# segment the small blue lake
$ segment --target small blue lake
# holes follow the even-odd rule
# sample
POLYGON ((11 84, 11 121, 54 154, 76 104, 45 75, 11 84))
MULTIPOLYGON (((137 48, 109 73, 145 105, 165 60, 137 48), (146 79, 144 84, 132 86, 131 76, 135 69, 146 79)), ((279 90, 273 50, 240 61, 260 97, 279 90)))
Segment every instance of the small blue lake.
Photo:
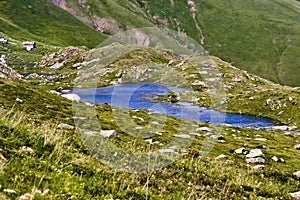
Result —
POLYGON ((276 125, 271 120, 266 118, 244 115, 226 113, 193 105, 187 102, 178 102, 174 103, 168 102, 151 102, 149 98, 143 98, 146 96, 153 98, 158 95, 165 94, 170 91, 187 90, 184 88, 180 88, 172 87, 161 84, 146 83, 144 84, 129 84, 117 85, 99 88, 85 88, 75 89, 71 92, 77 94, 81 97, 82 100, 97 103, 106 103, 115 106, 134 109, 144 108, 170 116, 195 120, 217 124, 227 124, 238 127, 261 128, 270 128, 276 125))
MULTIPOLYGON (((40 77, 48 77, 55 76, 55 74, 35 74, 38 75, 40 77)), ((27 77, 33 74, 22 74, 23 77, 27 77)))

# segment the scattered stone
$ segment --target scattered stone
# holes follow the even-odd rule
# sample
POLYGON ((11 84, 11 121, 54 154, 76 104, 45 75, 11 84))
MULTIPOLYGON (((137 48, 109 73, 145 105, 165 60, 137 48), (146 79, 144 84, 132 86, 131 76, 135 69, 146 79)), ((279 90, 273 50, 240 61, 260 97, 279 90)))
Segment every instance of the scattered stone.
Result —
POLYGON ((62 94, 61 96, 70 100, 73 101, 79 102, 81 99, 79 95, 75 94, 62 94))
POLYGON ((3 189, 3 192, 15 194, 18 193, 14 190, 8 189, 3 189))
POLYGON ((60 95, 61 95, 61 93, 55 90, 50 90, 49 92, 53 94, 60 95))
POLYGON ((73 130, 74 128, 74 126, 68 124, 62 123, 58 125, 57 128, 60 129, 64 129, 73 130))
POLYGON ((253 158, 260 157, 264 157, 264 156, 263 152, 259 149, 252 149, 254 150, 250 150, 250 151, 246 156, 246 158, 253 158))
POLYGON ((258 157, 256 158, 252 158, 246 159, 246 163, 250 164, 253 163, 265 163, 265 159, 261 158, 262 157, 258 157))
POLYGON ((274 155, 271 159, 276 162, 278 162, 280 160, 275 156, 274 155))
POLYGON ((174 137, 186 139, 190 139, 192 137, 190 135, 186 134, 175 134, 174 137))
POLYGON ((19 197, 19 200, 28 200, 33 198, 33 195, 29 193, 27 193, 19 197))
POLYGON ((151 144, 153 143, 153 139, 146 139, 145 142, 147 142, 151 144))
POLYGON ((271 127, 276 130, 289 131, 293 131, 297 130, 297 126, 288 126, 285 125, 281 126, 277 126, 271 127))
POLYGON ((177 152, 176 152, 172 149, 159 149, 158 152, 163 153, 173 153, 177 154, 177 152))
POLYGON ((252 167, 254 168, 252 169, 257 170, 262 170, 266 167, 263 165, 257 165, 252 167))
POLYGON ((33 153, 34 151, 32 148, 24 146, 22 146, 21 149, 22 152, 28 152, 33 153))
POLYGON ((151 122, 153 125, 159 125, 159 122, 155 121, 151 122))
POLYGON ((6 161, 6 159, 0 152, 0 169, 3 167, 6 161))
POLYGON ((154 144, 162 146, 163 144, 162 143, 158 141, 155 141, 151 144, 154 144))
POLYGON ((255 138, 255 140, 260 141, 267 141, 267 139, 265 138, 255 138))
POLYGON ((297 130, 297 126, 289 126, 288 129, 289 131, 293 131, 297 130))
POLYGON ((288 126, 284 125, 285 126, 275 126, 271 128, 277 130, 287 131, 288 130, 288 126))
POLYGON ((222 154, 218 156, 217 155, 216 159, 223 159, 227 157, 226 155, 222 154))
POLYGON ((300 144, 296 144, 298 145, 294 145, 294 148, 298 150, 300 150, 300 144))
POLYGON ((208 132, 210 133, 207 133, 203 136, 208 137, 212 139, 220 140, 224 140, 225 139, 224 136, 220 135, 216 135, 212 133, 208 132))
POLYGON ((300 179, 300 171, 296 171, 298 172, 294 172, 293 175, 299 177, 300 179))
POLYGON ((238 154, 242 154, 246 151, 245 148, 241 147, 243 148, 241 148, 234 150, 234 153, 238 154))
POLYGON ((278 159, 281 160, 279 161, 284 163, 286 161, 282 158, 278 159))
POLYGON ((196 133, 190 133, 190 135, 200 137, 198 136, 202 136, 200 134, 196 133))
POLYGON ((300 199, 300 190, 299 192, 291 193, 290 192, 290 196, 294 197, 292 198, 300 199))
POLYGON ((101 130, 100 134, 104 137, 107 137, 116 136, 117 132, 114 130, 101 130))
POLYGON ((16 102, 23 103, 23 100, 19 98, 16 98, 16 102))
POLYGON ((207 127, 200 127, 195 130, 198 131, 210 132, 213 131, 209 128, 207 127))

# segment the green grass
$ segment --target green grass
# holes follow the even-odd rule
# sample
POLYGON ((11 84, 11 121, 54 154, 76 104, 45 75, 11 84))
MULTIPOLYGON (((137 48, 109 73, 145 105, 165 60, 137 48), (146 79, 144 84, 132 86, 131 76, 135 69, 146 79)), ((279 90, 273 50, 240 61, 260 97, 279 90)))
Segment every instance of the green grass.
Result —
MULTIPOLYGON (((106 154, 99 157, 99 152, 103 151, 104 146, 95 146, 103 139, 98 136, 79 135, 79 130, 60 130, 55 127, 61 122, 74 125, 72 103, 60 96, 49 93, 49 89, 67 88, 72 86, 76 70, 69 66, 58 70, 59 72, 73 75, 65 79, 29 79, 16 81, 0 80, 0 153, 6 160, 0 160, 5 165, 0 164, 0 198, 5 199, 16 199, 26 193, 32 193, 35 199, 151 199, 262 199, 291 199, 289 193, 300 190, 299 178, 292 175, 298 169, 300 152, 293 147, 299 142, 299 133, 286 134, 279 130, 250 129, 224 126, 168 117, 143 109, 133 110, 101 104, 95 106, 95 109, 82 109, 76 115, 93 113, 92 117, 98 116, 96 125, 108 130, 113 129, 117 131, 117 136, 107 139, 111 144, 125 151, 143 153, 163 148, 174 141, 178 146, 187 142, 180 139, 174 139, 173 134, 198 133, 200 136, 191 136, 190 144, 185 148, 188 153, 160 169, 138 173, 132 173, 117 170, 120 166, 111 168, 98 160, 110 158, 106 154), (234 150, 243 146, 248 150, 256 148, 262 149, 266 159, 265 170, 253 170, 251 165, 246 164, 245 155, 233 154, 234 150), (160 124, 159 131, 163 135, 154 135, 152 139, 160 142, 164 145, 150 144, 144 140, 150 138, 135 130, 135 126, 146 127, 153 119, 160 124), (195 129, 208 125, 216 134, 219 129, 224 137, 225 143, 207 140, 204 133, 195 129), (203 145, 215 143, 208 155, 201 157, 203 145), (32 192, 32 189, 49 190, 44 196, 32 192), (282 159, 286 162, 275 162, 271 160, 272 155, 282 159), (22 146, 33 148, 33 152, 22 152, 22 146), (223 160, 214 159, 222 153, 228 157, 223 160), (3 191, 5 189, 15 190, 17 194, 10 194, 3 191), (265 141, 255 140, 258 136, 268 139, 265 141), (16 98, 22 99, 23 103, 17 102, 16 98), (46 84, 41 84, 40 80, 44 80, 46 84)), ((226 89, 226 94, 229 99, 227 108, 229 112, 241 113, 264 116, 291 125, 299 125, 299 89, 280 86, 237 69, 212 56, 208 61, 204 58, 187 58, 184 66, 178 67, 182 60, 175 60, 170 66, 190 82, 206 78, 189 75, 198 73, 197 68, 202 68, 201 62, 214 61, 219 73, 224 73, 223 82, 225 86, 232 85, 232 89, 226 89), (271 104, 265 105, 266 98, 272 98, 271 104), (281 115, 276 115, 281 110, 286 111, 281 115), (233 81, 240 78, 241 82, 233 81), (278 109, 279 101, 282 106, 278 109), (199 63, 193 67, 192 63, 199 63), (294 98, 290 102, 289 97, 294 98), (253 96, 253 100, 248 99, 253 96)), ((140 68, 160 65, 164 67, 173 58, 170 52, 141 48, 115 59, 114 63, 104 68, 109 70, 108 74, 100 74, 103 85, 108 85, 110 81, 115 80, 118 70, 135 65, 140 68)), ((204 104, 213 107, 205 91, 195 87, 195 93, 181 95, 182 99, 188 100, 195 94, 207 100, 194 103, 200 105, 204 104)), ((85 123, 83 128, 92 129, 94 124, 85 123)), ((171 83, 173 76, 166 76, 165 83, 171 83)), ((179 86, 187 83, 183 81, 175 84, 179 86)), ((37 70, 51 70, 46 68, 37 68, 37 70)), ((121 45, 113 47, 121 50, 121 45)), ((119 164, 128 159, 124 157, 119 164)), ((215 109, 223 109, 216 105, 215 109)), ((107 153, 116 149, 108 149, 107 153)))
MULTIPOLYGON (((212 54, 234 64, 235 66, 260 76, 281 84, 295 86, 299 85, 299 75, 297 67, 299 64, 298 60, 300 39, 299 40, 300 26, 300 16, 299 3, 293 0, 277 1, 279 0, 253 1, 225 1, 215 0, 203 1, 195 1, 197 11, 196 16, 199 24, 206 39, 204 47, 212 54)), ((157 1, 153 0, 148 2, 138 1, 139 5, 149 12, 151 16, 160 16, 160 18, 168 20, 167 26, 175 30, 179 29, 176 21, 180 23, 179 27, 188 35, 200 43, 199 33, 193 20, 186 2, 175 2, 173 7, 170 1, 157 1)), ((155 24, 163 24, 158 22, 155 24)))
POLYGON ((30 0, 19 1, 15 0, 9 1, 2 0, 0 3, 0 37, 8 38, 10 45, 0 44, 0 54, 6 54, 10 65, 25 65, 29 63, 33 63, 39 61, 42 55, 45 55, 46 53, 56 51, 58 47, 72 46, 85 46, 92 48, 96 46, 107 37, 106 36, 80 21, 75 17, 46 0, 40 0, 36 1, 30 0), (37 44, 37 48, 35 51, 28 53, 22 46, 22 42, 27 41, 35 41, 37 44))

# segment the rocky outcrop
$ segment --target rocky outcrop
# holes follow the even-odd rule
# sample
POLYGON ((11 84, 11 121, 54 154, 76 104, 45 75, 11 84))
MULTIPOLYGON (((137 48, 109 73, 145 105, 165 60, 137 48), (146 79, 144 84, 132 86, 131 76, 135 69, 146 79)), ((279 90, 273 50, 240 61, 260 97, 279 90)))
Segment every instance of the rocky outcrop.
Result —
POLYGON ((88 53, 88 48, 84 47, 76 47, 70 46, 57 52, 49 54, 43 57, 40 62, 35 66, 40 67, 48 67, 56 69, 63 67, 69 67, 75 65, 75 64, 83 62, 86 57, 88 53))
POLYGON ((77 0, 77 2, 76 3, 64 0, 48 0, 73 15, 81 21, 89 25, 94 27, 97 30, 106 34, 115 34, 121 31, 121 29, 119 24, 115 19, 104 17, 100 17, 94 14, 91 10, 90 5, 86 4, 86 0, 77 0), (80 6, 75 5, 80 3, 80 6))
POLYGON ((18 79, 22 77, 22 75, 21 75, 11 68, 6 65, 7 64, 0 63, 0 78, 9 79, 18 79))

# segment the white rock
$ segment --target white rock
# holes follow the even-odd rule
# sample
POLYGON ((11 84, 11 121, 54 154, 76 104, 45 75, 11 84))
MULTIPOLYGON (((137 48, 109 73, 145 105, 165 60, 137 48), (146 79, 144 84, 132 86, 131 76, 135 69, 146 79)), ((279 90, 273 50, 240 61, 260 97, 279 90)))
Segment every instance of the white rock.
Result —
POLYGON ((210 128, 206 127, 200 127, 196 129, 196 131, 200 131, 211 132, 212 130, 210 128))
POLYGON ((277 130, 287 131, 288 130, 288 126, 284 125, 285 126, 275 126, 271 128, 277 130))
POLYGON ((267 141, 267 139, 265 138, 255 138, 255 140, 260 141, 267 141))
POLYGON ((23 146, 21 148, 22 153, 23 152, 31 152, 32 154, 33 150, 33 149, 29 147, 23 146))
POLYGON ((234 152, 234 153, 239 154, 243 154, 243 153, 245 150, 245 148, 241 147, 243 148, 236 149, 234 152))
POLYGON ((216 159, 223 159, 227 157, 226 155, 222 154, 218 156, 217 155, 216 159))
POLYGON ((159 149, 158 152, 163 153, 176 153, 177 154, 177 152, 176 152, 172 149, 159 149))
POLYGON ((16 98, 16 102, 23 103, 23 100, 19 98, 16 98))
POLYGON ((290 194, 293 198, 300 199, 300 191, 297 191, 299 192, 291 193, 290 194))
POLYGON ((192 137, 190 135, 186 134, 175 134, 174 137, 186 139, 190 139, 192 137))
POLYGON ((265 159, 261 158, 262 157, 258 157, 256 158, 252 158, 246 159, 246 163, 265 163, 265 159))
POLYGON ((300 177, 300 171, 296 171, 298 172, 295 172, 292 174, 298 177, 300 177))
POLYGON ((296 144, 298 145, 294 145, 294 148, 300 150, 300 144, 296 144))
POLYGON ((64 129, 73 130, 74 128, 74 126, 68 124, 62 123, 58 125, 57 128, 60 129, 64 129))
POLYGON ((3 189, 3 192, 9 193, 16 194, 16 191, 15 190, 7 189, 3 189))
POLYGON ((64 93, 68 93, 72 91, 68 89, 67 89, 65 89, 60 92, 64 93))
POLYGON ((265 166, 263 165, 255 165, 257 166, 253 166, 253 169, 257 170, 261 170, 265 168, 265 166))
POLYGON ((81 100, 79 99, 81 99, 79 95, 75 94, 62 94, 61 96, 68 99, 72 101, 76 101, 77 102, 81 100))
POLYGON ((250 150, 250 151, 246 156, 246 158, 251 158, 260 157, 264 157, 264 156, 263 152, 259 149, 252 149, 254 150, 250 150))
POLYGON ((147 142, 151 144, 153 143, 153 139, 146 139, 145 142, 147 142))
POLYGON ((49 92, 53 94, 60 95, 61 95, 61 93, 56 91, 57 90, 50 90, 49 92))
POLYGON ((278 162, 280 160, 275 156, 274 155, 271 159, 276 162, 278 162))
POLYGON ((27 193, 19 197, 19 200, 29 200, 33 198, 33 195, 29 193, 27 193))
POLYGON ((288 129, 289 131, 293 131, 297 130, 297 126, 289 126, 288 129))
POLYGON ((104 137, 107 137, 116 136, 117 132, 114 130, 101 130, 100 134, 104 137))

